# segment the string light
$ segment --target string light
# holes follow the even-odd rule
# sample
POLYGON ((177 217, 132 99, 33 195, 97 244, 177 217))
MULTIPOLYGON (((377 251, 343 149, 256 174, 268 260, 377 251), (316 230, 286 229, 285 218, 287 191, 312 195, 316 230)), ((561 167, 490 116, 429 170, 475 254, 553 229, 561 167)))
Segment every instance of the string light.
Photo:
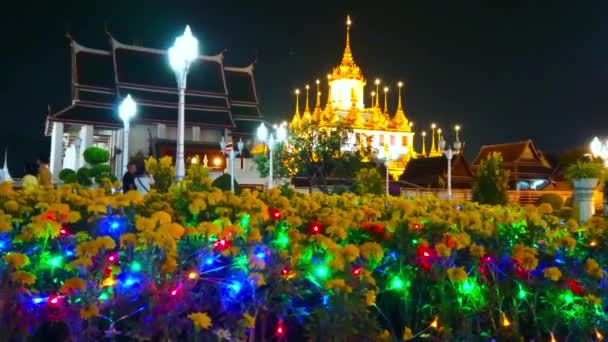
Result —
POLYGON ((599 341, 603 341, 604 337, 596 327, 594 330, 594 331, 596 338, 599 341))
POLYGON ((275 335, 280 338, 284 337, 286 333, 286 330, 282 320, 279 320, 276 327, 275 328, 275 335))
POLYGON ((439 327, 438 321, 438 317, 436 316, 432 322, 431 321, 430 327, 436 329, 439 327))
POLYGON ((550 342, 557 342, 557 341, 555 337, 553 332, 550 332, 550 342))
POLYGON ((503 312, 502 317, 502 325, 503 327, 507 327, 511 326, 511 322, 510 322, 507 317, 503 312))
POLYGON ((314 235, 322 233, 322 226, 320 222, 314 221, 310 224, 310 232, 313 236, 314 235))
POLYGON ((361 273, 362 268, 359 266, 353 266, 352 271, 351 269, 351 273, 355 276, 359 276, 361 273))
POLYGON ((190 273, 189 271, 188 278, 192 280, 193 280, 197 278, 198 277, 198 273, 193 271, 191 271, 190 273))
POLYGON ((273 220, 278 221, 280 220, 282 215, 281 214, 280 210, 276 209, 273 209, 270 211, 270 215, 273 220))

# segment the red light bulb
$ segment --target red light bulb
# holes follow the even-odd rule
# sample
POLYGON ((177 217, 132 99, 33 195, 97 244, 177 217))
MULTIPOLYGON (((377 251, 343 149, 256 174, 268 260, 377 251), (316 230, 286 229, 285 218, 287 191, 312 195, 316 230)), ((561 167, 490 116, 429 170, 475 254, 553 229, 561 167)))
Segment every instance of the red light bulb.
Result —
POLYGON ((281 272, 281 273, 283 276, 287 276, 289 273, 289 269, 287 266, 283 268, 281 272))
POLYGON ((358 276, 362 273, 361 272, 362 268, 359 266, 354 266, 351 271, 353 275, 358 276))
POLYGON ((276 221, 277 221, 281 219, 281 214, 280 210, 276 209, 272 209, 270 212, 270 217, 276 221))
POLYGON ((310 232, 312 235, 316 235, 317 234, 322 233, 322 227, 321 223, 315 221, 310 224, 310 232))
POLYGON ((60 234, 63 236, 66 236, 70 234, 68 229, 64 227, 63 226, 60 230, 60 234))
POLYGON ((229 245, 228 241, 224 239, 220 239, 213 243, 214 248, 220 251, 222 251, 229 247, 227 246, 229 245))
POLYGON ((285 330, 286 330, 284 326, 282 321, 279 321, 275 329, 275 335, 279 337, 283 337, 285 334, 285 330))

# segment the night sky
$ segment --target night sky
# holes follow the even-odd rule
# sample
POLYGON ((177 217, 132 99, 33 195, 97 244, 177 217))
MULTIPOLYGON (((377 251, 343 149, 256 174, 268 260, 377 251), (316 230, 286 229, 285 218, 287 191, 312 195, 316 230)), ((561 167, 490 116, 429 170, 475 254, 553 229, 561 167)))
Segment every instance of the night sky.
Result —
POLYGON ((247 65, 257 56, 256 77, 263 114, 271 121, 289 119, 293 111, 293 89, 323 77, 340 60, 344 45, 345 17, 348 12, 353 20, 351 41, 355 60, 363 70, 369 85, 378 76, 394 88, 398 80, 406 83, 405 106, 417 132, 434 121, 445 128, 461 123, 469 157, 473 157, 481 145, 521 140, 531 138, 542 151, 555 152, 587 143, 593 135, 608 136, 608 1, 402 1, 398 2, 366 1, 362 7, 349 2, 329 1, 320 2, 302 1, 289 5, 284 2, 242 1, 139 1, 17 2, 3 8, 2 86, 0 92, 3 106, 0 130, 0 149, 8 145, 11 171, 18 174, 25 159, 34 159, 37 153, 48 152, 48 140, 42 136, 48 103, 56 111, 69 104, 69 50, 66 31, 84 46, 107 48, 104 24, 119 41, 166 49, 189 23, 207 55, 227 49, 225 65, 247 65))

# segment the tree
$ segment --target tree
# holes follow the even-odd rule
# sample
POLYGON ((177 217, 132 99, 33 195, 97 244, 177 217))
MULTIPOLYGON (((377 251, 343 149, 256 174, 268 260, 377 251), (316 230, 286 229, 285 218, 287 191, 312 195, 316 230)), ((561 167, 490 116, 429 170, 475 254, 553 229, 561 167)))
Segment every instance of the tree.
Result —
POLYGON ((379 173, 377 169, 373 168, 363 168, 356 173, 354 185, 353 189, 356 194, 360 195, 369 194, 373 194, 380 195, 384 194, 386 185, 384 177, 379 173))
MULTIPOLYGON (((354 152, 342 150, 342 146, 346 146, 352 130, 344 126, 338 126, 330 128, 321 127, 311 124, 303 124, 300 128, 290 131, 290 135, 286 144, 279 144, 273 151, 273 177, 285 177, 302 176, 308 178, 310 187, 317 186, 324 194, 329 192, 327 178, 334 177, 349 180, 353 178, 355 173, 363 166, 363 157, 366 153, 362 148, 354 152)), ((254 160, 262 177, 266 177, 268 173, 268 156, 259 154, 254 160)))
POLYGON ((508 193, 507 195, 509 176, 509 171, 504 169, 503 164, 503 159, 501 154, 497 152, 493 152, 487 156, 487 158, 481 161, 474 183, 473 190, 473 200, 482 204, 503 205, 508 202, 508 193))

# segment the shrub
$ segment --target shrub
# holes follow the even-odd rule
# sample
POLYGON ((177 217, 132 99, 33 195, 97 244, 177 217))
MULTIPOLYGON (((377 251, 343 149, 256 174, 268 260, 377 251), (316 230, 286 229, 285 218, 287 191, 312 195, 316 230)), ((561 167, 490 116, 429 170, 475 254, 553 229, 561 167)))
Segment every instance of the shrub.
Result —
POLYGON ((555 211, 559 210, 563 207, 564 201, 560 195, 553 193, 547 193, 549 194, 544 194, 540 196, 537 202, 538 206, 539 205, 546 203, 550 204, 555 211))
POLYGON ((84 166, 86 167, 81 167, 76 173, 77 183, 83 186, 91 186, 93 182, 92 183, 91 174, 91 168, 84 166))
POLYGON ((67 168, 62 170, 61 171, 59 175, 60 180, 64 182, 66 184, 72 184, 77 182, 77 175, 75 171, 71 169, 67 168))
POLYGON ((92 166, 109 162, 110 154, 108 150, 98 147, 93 146, 86 149, 83 154, 85 161, 92 166))
POLYGON ((90 170, 90 176, 94 178, 98 178, 100 175, 107 174, 112 174, 112 169, 110 165, 108 164, 99 164, 92 166, 90 170))
POLYGON ((566 178, 570 180, 583 179, 602 179, 603 171, 602 165, 598 163, 592 162, 584 162, 578 161, 577 163, 569 165, 566 169, 565 174, 566 178))
POLYGON ((174 179, 175 175, 175 171, 172 159, 169 155, 158 159, 154 157, 149 157, 145 162, 145 167, 147 171, 151 174, 154 179, 155 183, 153 187, 160 192, 167 192, 171 185, 174 179))
MULTIPOLYGON (((212 186, 220 189, 224 191, 228 191, 231 190, 231 178, 230 174, 226 173, 224 174, 223 174, 217 178, 212 182, 212 186)), ((234 185, 235 194, 236 193, 240 193, 240 188, 238 183, 235 178, 234 185)))
POLYGON ((473 187, 473 200, 481 204, 503 205, 508 202, 508 192, 509 171, 503 168, 503 159, 501 153, 494 152, 489 154, 486 159, 481 161, 479 168, 477 172, 473 187))
POLYGON ((356 173, 355 177, 354 188, 354 192, 359 195, 366 194, 375 194, 379 195, 384 193, 385 181, 383 176, 374 168, 363 168, 356 173))

